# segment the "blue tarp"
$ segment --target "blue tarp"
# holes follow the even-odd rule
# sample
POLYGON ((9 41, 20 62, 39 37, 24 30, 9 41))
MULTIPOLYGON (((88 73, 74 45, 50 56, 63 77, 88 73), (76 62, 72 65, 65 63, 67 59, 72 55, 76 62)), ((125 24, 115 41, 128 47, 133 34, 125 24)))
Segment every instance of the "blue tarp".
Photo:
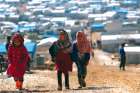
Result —
POLYGON ((107 6, 107 10, 110 11, 117 11, 121 8, 118 6, 107 6))
POLYGON ((13 32, 22 31, 37 31, 35 29, 37 28, 34 26, 17 26, 19 27, 15 28, 13 32))
POLYGON ((5 54, 6 52, 6 48, 4 43, 1 43, 0 46, 0 54, 5 54))
POLYGON ((125 9, 120 9, 116 11, 118 12, 116 13, 123 14, 127 14, 129 12, 125 9))
POLYGON ((137 1, 135 0, 126 0, 122 2, 122 4, 129 5, 136 5, 137 3, 137 1))
MULTIPOLYGON (((27 50, 30 54, 32 58, 34 57, 36 50, 36 46, 37 46, 35 42, 29 42, 24 44, 27 49, 27 50)), ((1 43, 0 46, 0 54, 6 54, 6 50, 5 43, 1 43)))
POLYGON ((95 32, 102 31, 100 32, 104 31, 104 26, 105 28, 104 24, 100 23, 95 23, 90 26, 91 31, 95 32))
POLYGON ((24 44, 27 49, 27 50, 30 54, 32 58, 33 58, 36 52, 36 48, 37 44, 34 42, 29 42, 24 44))

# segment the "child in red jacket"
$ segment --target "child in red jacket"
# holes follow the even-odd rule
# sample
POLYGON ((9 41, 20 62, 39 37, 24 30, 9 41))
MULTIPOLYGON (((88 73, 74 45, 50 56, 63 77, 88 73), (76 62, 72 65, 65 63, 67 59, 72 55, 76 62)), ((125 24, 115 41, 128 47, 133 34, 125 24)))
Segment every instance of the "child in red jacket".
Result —
POLYGON ((23 43, 24 43, 24 39, 23 38, 20 34, 17 33, 13 35, 12 38, 12 44, 9 45, 8 50, 8 59, 10 63, 8 66, 7 71, 7 73, 8 75, 13 77, 16 83, 16 88, 20 90, 22 89, 24 75, 26 70, 27 62, 28 62, 30 58, 26 48, 25 47, 23 43))

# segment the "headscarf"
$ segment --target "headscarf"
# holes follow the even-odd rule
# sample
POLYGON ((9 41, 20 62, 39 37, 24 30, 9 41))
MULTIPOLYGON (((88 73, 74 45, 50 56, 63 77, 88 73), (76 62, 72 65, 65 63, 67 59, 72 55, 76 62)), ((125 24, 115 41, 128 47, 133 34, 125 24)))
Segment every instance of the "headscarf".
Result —
POLYGON ((68 34, 65 30, 61 30, 60 33, 60 35, 64 35, 64 40, 59 39, 57 42, 58 47, 62 49, 63 48, 68 48, 72 45, 71 44, 68 34))
POLYGON ((14 44, 14 41, 17 40, 21 43, 20 45, 21 47, 24 43, 24 40, 21 34, 17 33, 15 33, 12 37, 12 44, 14 44))
POLYGON ((78 31, 76 35, 77 45, 78 49, 80 53, 90 53, 91 49, 91 46, 89 41, 86 36, 84 32, 79 31, 79 33, 78 31))

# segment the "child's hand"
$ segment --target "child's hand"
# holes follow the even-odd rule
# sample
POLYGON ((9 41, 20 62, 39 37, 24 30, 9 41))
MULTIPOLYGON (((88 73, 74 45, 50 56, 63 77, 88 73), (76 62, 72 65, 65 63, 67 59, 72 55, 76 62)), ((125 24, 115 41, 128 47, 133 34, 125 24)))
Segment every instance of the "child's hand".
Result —
POLYGON ((56 61, 56 58, 54 58, 50 59, 54 62, 56 61))
POLYGON ((82 58, 84 54, 80 53, 78 54, 80 59, 82 58))
POLYGON ((85 63, 85 65, 86 67, 89 63, 89 61, 85 63))

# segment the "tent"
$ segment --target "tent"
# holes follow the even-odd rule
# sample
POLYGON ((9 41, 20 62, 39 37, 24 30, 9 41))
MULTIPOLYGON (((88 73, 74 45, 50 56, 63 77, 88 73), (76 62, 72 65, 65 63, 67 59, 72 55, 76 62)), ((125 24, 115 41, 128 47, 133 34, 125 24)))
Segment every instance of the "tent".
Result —
POLYGON ((5 43, 0 43, 0 54, 6 54, 6 50, 5 43))
MULTIPOLYGON (((34 57, 36 50, 36 43, 34 42, 29 42, 24 44, 27 49, 27 50, 30 54, 32 59, 34 57)), ((0 46, 0 54, 6 54, 7 51, 6 50, 5 43, 1 43, 0 46)))
POLYGON ((24 44, 27 49, 28 53, 29 52, 32 59, 34 58, 36 52, 36 48, 37 46, 35 42, 28 42, 24 44))
POLYGON ((126 60, 127 64, 140 64, 140 56, 139 58, 140 54, 140 47, 138 46, 128 46, 126 47, 125 48, 126 56, 126 60))
POLYGON ((104 29, 105 25, 101 23, 93 23, 90 27, 91 31, 94 32, 104 32, 105 30, 104 29))
POLYGON ((48 37, 50 38, 46 38, 41 40, 40 41, 37 45, 38 46, 45 45, 49 45, 56 41, 57 41, 57 37, 48 37))

